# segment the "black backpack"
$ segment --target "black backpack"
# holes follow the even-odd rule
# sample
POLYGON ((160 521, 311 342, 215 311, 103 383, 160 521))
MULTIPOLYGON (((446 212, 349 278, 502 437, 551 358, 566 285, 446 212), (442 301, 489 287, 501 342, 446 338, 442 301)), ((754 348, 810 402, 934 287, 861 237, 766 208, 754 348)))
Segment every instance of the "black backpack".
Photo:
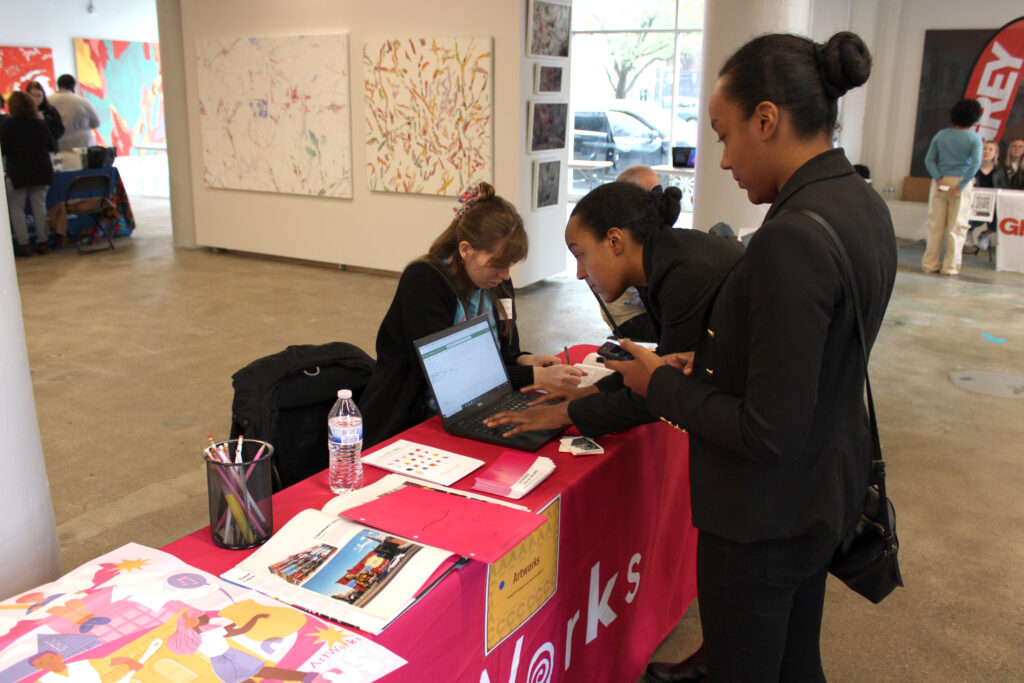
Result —
POLYGON ((351 389, 357 402, 373 371, 375 361, 358 347, 344 342, 333 342, 321 345, 293 345, 278 353, 258 359, 236 372, 232 378, 235 392, 232 407, 231 437, 243 436, 266 441, 274 447, 275 492, 327 468, 329 463, 327 441, 327 417, 340 388, 351 389))

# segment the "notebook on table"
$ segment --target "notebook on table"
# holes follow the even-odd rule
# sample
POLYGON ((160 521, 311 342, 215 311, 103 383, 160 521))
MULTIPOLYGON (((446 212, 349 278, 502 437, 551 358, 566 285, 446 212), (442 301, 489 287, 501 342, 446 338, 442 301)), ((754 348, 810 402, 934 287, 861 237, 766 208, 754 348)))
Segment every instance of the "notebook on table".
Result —
POLYGON ((485 442, 528 451, 535 451, 561 433, 562 429, 524 432, 507 437, 502 435, 514 426, 508 425, 494 429, 482 424, 485 418, 503 411, 522 411, 534 397, 518 392, 512 387, 487 316, 479 316, 413 342, 428 384, 436 402, 443 427, 449 433, 485 442))

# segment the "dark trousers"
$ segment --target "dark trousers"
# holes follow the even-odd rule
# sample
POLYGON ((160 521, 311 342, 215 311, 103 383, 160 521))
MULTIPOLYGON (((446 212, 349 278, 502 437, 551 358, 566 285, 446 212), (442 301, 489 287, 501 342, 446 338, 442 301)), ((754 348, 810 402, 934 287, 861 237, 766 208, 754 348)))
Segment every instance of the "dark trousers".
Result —
POLYGON ((697 562, 699 604, 710 682, 825 681, 818 647, 828 564, 837 545, 836 541, 811 536, 753 543, 738 543, 700 531, 698 541, 697 562))

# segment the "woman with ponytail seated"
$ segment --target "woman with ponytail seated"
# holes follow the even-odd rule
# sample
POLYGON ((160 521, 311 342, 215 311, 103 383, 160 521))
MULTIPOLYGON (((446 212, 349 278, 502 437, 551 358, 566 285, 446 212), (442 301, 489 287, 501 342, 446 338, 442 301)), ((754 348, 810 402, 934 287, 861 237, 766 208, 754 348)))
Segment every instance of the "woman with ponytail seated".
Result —
MULTIPOLYGON (((706 315, 722 280, 744 253, 739 242, 718 238, 697 230, 678 230, 670 227, 679 213, 680 188, 669 187, 656 198, 652 193, 630 182, 615 182, 595 188, 575 206, 565 231, 566 244, 577 261, 577 278, 586 279, 606 303, 616 300, 629 287, 646 288, 645 304, 655 328, 659 354, 669 358, 674 354, 692 351, 705 328, 706 315)), ((574 425, 585 435, 593 437, 657 420, 645 407, 644 398, 624 388, 619 375, 612 375, 585 389, 568 389, 546 386, 529 386, 524 391, 542 388, 549 394, 535 403, 554 398, 570 398, 568 403, 534 406, 520 413, 500 413, 487 422, 490 426, 517 424, 509 433, 574 425)))
POLYGON ((510 279, 510 267, 526 258, 528 243, 521 217, 511 204, 497 195, 489 183, 482 183, 462 195, 452 223, 433 243, 427 254, 410 263, 403 271, 393 301, 379 329, 376 345, 376 368, 358 404, 364 419, 364 445, 368 448, 430 417, 436 411, 412 342, 479 315, 488 315, 513 386, 517 388, 536 383, 557 386, 576 386, 583 372, 562 364, 558 356, 529 354, 521 351, 515 319, 514 292, 510 279))

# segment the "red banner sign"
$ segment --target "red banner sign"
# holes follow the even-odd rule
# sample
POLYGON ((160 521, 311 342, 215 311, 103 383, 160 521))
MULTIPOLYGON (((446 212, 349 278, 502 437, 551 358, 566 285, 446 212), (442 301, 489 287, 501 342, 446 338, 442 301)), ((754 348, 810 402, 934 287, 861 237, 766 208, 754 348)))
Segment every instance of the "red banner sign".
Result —
POLYGON ((977 60, 964 95, 968 99, 978 99, 983 109, 982 117, 973 128, 986 140, 1000 140, 1024 76, 1024 16, 1004 25, 989 42, 977 60))

